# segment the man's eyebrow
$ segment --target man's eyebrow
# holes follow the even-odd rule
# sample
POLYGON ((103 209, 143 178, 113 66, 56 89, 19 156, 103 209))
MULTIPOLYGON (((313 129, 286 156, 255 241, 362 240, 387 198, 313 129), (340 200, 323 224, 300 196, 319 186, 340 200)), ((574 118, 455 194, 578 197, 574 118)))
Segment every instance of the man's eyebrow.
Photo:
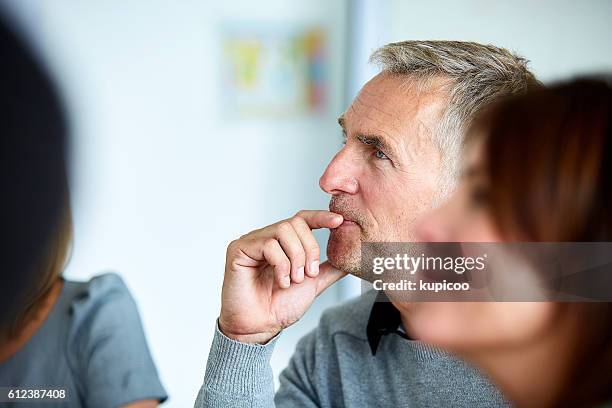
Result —
MULTIPOLYGON (((372 146, 386 153, 393 155, 395 154, 395 150, 390 144, 386 142, 385 138, 377 135, 357 135, 356 138, 365 145, 372 146)), ((342 128, 345 140, 347 136, 346 131, 346 124, 345 120, 344 115, 338 116, 338 123, 342 128)))
POLYGON ((395 149, 388 143, 387 143, 383 137, 376 135, 357 135, 356 138, 363 143, 369 146, 372 146, 386 153, 391 154, 395 154, 395 149))

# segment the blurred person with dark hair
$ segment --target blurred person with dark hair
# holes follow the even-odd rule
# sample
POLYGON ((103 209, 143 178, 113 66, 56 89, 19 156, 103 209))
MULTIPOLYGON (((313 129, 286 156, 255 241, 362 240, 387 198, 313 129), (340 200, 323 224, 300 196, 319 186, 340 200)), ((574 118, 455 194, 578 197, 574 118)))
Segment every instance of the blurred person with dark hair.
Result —
MULTIPOLYGON (((446 204, 424 217, 417 229, 419 240, 430 242, 612 242, 612 90, 604 81, 581 79, 510 99, 487 110, 476 121, 467 139, 464 177, 459 188, 446 204)), ((413 313, 407 332, 430 344, 452 350, 486 371, 511 400, 519 407, 590 407, 612 402, 612 303, 592 302, 486 302, 433 303, 429 313, 413 313)), ((588 269, 581 279, 590 279, 588 269)))
POLYGON ((13 34, 8 31, 0 14, 0 58, 2 70, 0 74, 0 128, 2 132, 0 154, 0 187, 2 194, 0 217, 2 228, 1 248, 2 254, 2 283, 0 287, 0 327, 8 328, 24 301, 23 296, 29 284, 37 275, 33 268, 34 260, 33 254, 43 253, 53 229, 57 227, 64 204, 66 173, 66 125, 59 101, 46 76, 13 34))
POLYGON ((63 279, 62 274, 71 243, 72 229, 65 159, 67 123, 58 95, 48 75, 30 51, 0 18, 0 59, 2 63, 0 99, 0 130, 3 134, 0 165, 0 187, 2 191, 3 263, 0 287, 1 314, 0 323, 0 383, 5 403, 9 390, 13 391, 13 401, 29 406, 35 403, 28 396, 28 390, 59 389, 66 391, 66 400, 53 400, 53 406, 78 407, 153 407, 167 398, 148 349, 136 305, 123 281, 115 274, 100 275, 87 282, 76 282, 63 279))

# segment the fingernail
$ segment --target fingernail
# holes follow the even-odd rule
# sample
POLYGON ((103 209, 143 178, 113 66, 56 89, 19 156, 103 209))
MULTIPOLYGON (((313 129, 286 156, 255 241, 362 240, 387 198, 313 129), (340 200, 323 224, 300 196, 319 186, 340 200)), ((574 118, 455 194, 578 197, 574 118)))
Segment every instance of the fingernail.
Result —
POLYGON ((310 272, 312 276, 317 276, 319 272, 319 261, 316 260, 312 262, 310 266, 310 272))
POLYGON ((297 278, 301 280, 302 279, 304 278, 304 266, 301 266, 297 271, 297 278))
POLYGON ((288 276, 284 276, 281 280, 281 286, 284 288, 289 288, 290 286, 290 277, 288 276))

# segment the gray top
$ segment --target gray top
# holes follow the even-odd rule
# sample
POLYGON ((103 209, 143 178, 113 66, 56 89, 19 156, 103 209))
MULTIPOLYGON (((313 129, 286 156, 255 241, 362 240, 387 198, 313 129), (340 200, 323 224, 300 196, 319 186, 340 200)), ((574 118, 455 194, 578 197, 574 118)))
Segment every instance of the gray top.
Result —
MULTIPOLYGON (((6 362, 0 364, 0 387, 44 388, 59 387, 67 389, 69 401, 59 404, 40 403, 46 406, 71 407, 118 407, 138 400, 149 399, 166 400, 167 395, 160 381, 149 351, 136 305, 126 286, 118 275, 110 273, 95 277, 88 282, 65 281, 59 297, 44 323, 28 342, 6 362)), ((15 406, 29 406, 33 404, 29 400, 25 405, 20 403, 15 406)))
POLYGON ((395 334, 382 337, 376 356, 372 355, 366 335, 366 328, 370 311, 376 295, 374 290, 342 305, 327 310, 323 315, 317 328, 300 340, 287 368, 280 374, 280 387, 275 396, 270 359, 277 337, 265 345, 249 345, 229 339, 220 332, 217 326, 209 356, 203 384, 197 397, 195 407, 337 407, 506 407, 510 405, 501 395, 476 369, 444 351, 426 346, 421 342, 407 340, 395 334))

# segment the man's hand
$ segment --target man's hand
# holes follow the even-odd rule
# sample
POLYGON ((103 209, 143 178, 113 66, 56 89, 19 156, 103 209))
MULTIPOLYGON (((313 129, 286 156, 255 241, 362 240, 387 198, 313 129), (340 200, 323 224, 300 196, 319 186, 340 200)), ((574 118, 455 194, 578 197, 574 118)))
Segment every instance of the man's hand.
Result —
POLYGON ((291 218, 251 232, 230 243, 227 249, 225 273, 222 294, 222 304, 219 322, 220 330, 227 336, 240 342, 265 344, 283 329, 296 322, 306 311, 321 292, 347 274, 334 268, 327 262, 319 265, 320 249, 311 230, 321 228, 337 228, 343 221, 343 216, 327 211, 311 211, 303 210, 291 218))

